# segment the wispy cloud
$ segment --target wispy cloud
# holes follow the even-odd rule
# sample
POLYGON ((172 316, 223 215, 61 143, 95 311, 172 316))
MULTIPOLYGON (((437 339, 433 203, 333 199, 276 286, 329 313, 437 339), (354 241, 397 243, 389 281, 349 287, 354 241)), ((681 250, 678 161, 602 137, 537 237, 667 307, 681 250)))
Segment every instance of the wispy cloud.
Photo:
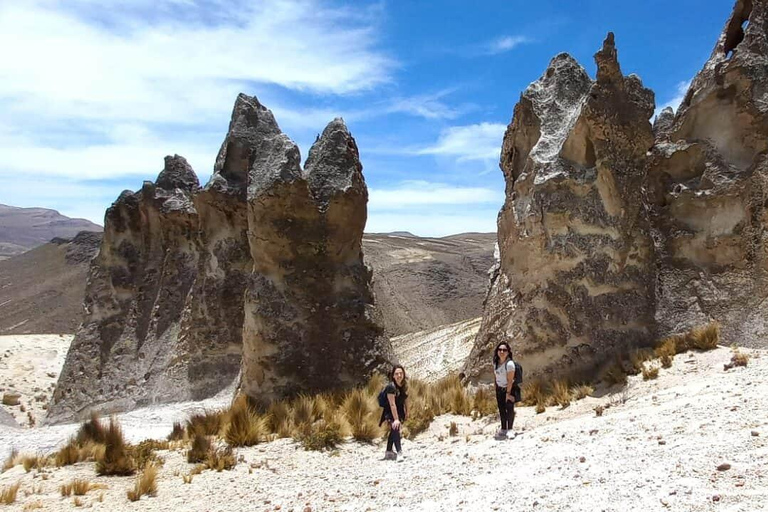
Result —
POLYGON ((492 55, 503 53, 510 51, 522 44, 529 43, 532 41, 527 37, 518 35, 514 36, 506 35, 493 40, 484 45, 485 53, 492 55))
POLYGON ((677 84, 674 95, 670 100, 658 106, 655 111, 654 117, 658 116, 665 108, 670 107, 676 112, 683 100, 691 84, 691 79, 686 81, 682 81, 677 84))
POLYGON ((451 127, 442 131, 436 143, 430 146, 415 151, 416 154, 425 155, 440 155, 454 157, 461 161, 498 159, 500 151, 502 139, 506 126, 502 124, 484 122, 477 124, 451 127))

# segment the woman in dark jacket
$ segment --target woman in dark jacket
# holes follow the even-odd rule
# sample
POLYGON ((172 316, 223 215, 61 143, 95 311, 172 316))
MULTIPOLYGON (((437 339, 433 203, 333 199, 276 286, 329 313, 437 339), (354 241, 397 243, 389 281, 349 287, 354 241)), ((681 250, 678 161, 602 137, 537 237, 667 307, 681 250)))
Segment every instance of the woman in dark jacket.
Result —
POLYGON ((384 389, 387 399, 387 405, 383 409, 380 425, 386 421, 389 427, 389 432, 385 456, 385 460, 403 460, 404 457, 401 446, 401 431, 402 423, 407 419, 407 380, 404 367, 400 365, 394 366, 390 375, 390 381, 384 389), (392 451, 393 445, 397 452, 392 451))

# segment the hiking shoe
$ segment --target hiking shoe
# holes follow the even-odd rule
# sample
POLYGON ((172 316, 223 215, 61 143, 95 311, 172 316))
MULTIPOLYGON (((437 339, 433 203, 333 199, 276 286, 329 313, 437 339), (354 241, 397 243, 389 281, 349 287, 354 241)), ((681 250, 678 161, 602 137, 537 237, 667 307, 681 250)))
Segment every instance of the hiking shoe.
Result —
POLYGON ((385 453, 384 460, 397 460, 397 454, 393 451, 386 451, 385 453))
POLYGON ((400 452, 397 452, 397 461, 401 461, 405 460, 406 456, 404 455, 402 451, 398 451, 400 452))
POLYGON ((501 429, 500 429, 495 436, 495 439, 500 440, 508 439, 507 438, 507 430, 501 429))

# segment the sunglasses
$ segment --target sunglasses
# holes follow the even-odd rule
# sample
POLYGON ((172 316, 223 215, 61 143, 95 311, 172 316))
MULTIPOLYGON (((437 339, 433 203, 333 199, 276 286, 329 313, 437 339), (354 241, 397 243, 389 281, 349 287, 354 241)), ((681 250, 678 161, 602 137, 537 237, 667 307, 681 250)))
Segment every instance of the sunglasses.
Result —
POLYGON ((499 348, 498 351, 501 352, 508 352, 508 349, 504 348, 499 348))

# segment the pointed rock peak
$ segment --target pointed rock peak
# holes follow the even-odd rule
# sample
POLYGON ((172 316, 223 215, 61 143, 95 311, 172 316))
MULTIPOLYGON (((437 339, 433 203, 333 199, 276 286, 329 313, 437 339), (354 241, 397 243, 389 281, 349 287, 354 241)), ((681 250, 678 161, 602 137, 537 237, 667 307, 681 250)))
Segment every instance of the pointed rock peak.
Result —
POLYGON ((177 155, 172 156, 166 156, 164 168, 160 173, 155 183, 157 187, 167 190, 172 190, 178 188, 186 191, 191 192, 199 188, 199 180, 191 167, 184 157, 177 155))
POLYGON ((237 132, 242 134, 244 131, 248 131, 261 134, 272 133, 282 133, 270 109, 261 104, 255 96, 249 96, 240 92, 237 98, 234 106, 229 129, 229 133, 237 132))
POLYGON ((594 55, 597 66, 597 79, 598 83, 614 82, 618 82, 618 79, 623 78, 618 60, 618 55, 615 43, 615 38, 613 33, 609 32, 604 40, 602 48, 594 55))
POLYGON ((353 185, 355 176, 359 175, 359 181, 362 181, 362 167, 360 163, 358 149, 355 141, 342 118, 336 118, 327 125, 322 134, 315 142, 310 150, 305 166, 305 175, 315 198, 323 203, 327 203, 331 196, 338 191, 343 191, 353 185))

